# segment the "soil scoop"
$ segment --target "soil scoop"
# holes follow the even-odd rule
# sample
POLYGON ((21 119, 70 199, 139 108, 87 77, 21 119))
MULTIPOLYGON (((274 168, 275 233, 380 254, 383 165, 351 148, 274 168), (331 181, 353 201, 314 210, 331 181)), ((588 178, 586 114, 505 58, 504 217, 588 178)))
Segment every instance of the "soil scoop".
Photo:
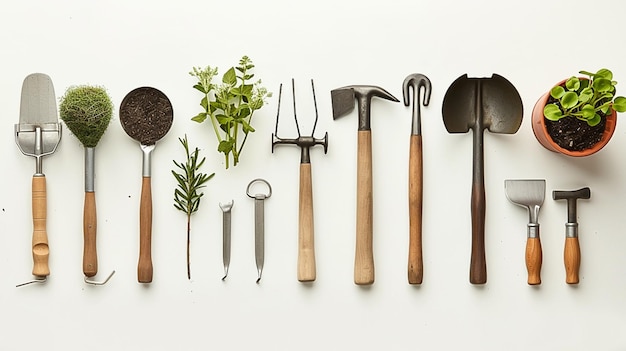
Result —
POLYGON ((472 247, 470 269, 470 283, 475 284, 484 284, 487 280, 484 237, 485 223, 485 198, 484 175, 483 132, 486 129, 493 133, 508 134, 515 134, 521 125, 523 114, 523 107, 521 98, 515 87, 506 79, 500 75, 494 74, 488 78, 470 78, 465 74, 454 81, 448 89, 444 97, 442 108, 443 120, 448 133, 465 133, 472 130, 473 138, 473 161, 471 207, 472 233, 472 247))
POLYGON ((157 89, 149 87, 140 87, 128 93, 121 103, 119 117, 123 128, 128 135, 139 142, 143 155, 143 162, 142 171, 143 175, 140 205, 140 252, 138 266, 138 281, 142 283, 152 283, 153 269, 151 254, 152 218, 151 175, 151 165, 150 158, 156 142, 166 135, 170 128, 173 121, 173 111, 172 106, 167 96, 157 89))

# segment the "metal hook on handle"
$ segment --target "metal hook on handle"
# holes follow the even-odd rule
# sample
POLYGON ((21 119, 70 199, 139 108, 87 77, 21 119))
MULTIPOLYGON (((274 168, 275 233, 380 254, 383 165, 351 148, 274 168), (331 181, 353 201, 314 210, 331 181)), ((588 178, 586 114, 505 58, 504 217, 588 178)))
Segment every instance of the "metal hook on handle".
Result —
POLYGON ((16 285, 16 287, 20 287, 36 283, 45 283, 47 280, 47 276, 42 277, 44 278, 37 278, 27 282, 16 285))
POLYGON ((84 282, 88 284, 98 286, 105 285, 111 278, 115 273, 115 271, 114 269, 104 281, 95 281, 90 279, 90 277, 85 276, 84 278, 84 282))
POLYGON ((432 88, 430 80, 424 75, 415 73, 406 77, 403 83, 403 97, 405 106, 409 106, 411 102, 410 100, 409 89, 411 86, 413 89, 413 108, 412 131, 411 130, 412 135, 421 135, 421 113, 420 104, 428 107, 432 88), (424 94, 423 101, 420 103, 420 90, 424 89, 424 94))

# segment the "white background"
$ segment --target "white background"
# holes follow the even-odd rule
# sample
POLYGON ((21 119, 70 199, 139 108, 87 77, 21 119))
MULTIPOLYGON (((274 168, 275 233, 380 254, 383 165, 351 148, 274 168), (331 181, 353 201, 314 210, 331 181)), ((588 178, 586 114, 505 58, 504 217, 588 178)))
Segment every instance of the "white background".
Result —
MULTIPOLYGON (((546 151, 534 138, 529 123, 533 104, 553 84, 582 70, 613 69, 620 93, 626 83, 626 65, 621 16, 626 10, 623 1, 478 1, 148 1, 14 1, 0 11, 0 105, 3 109, 1 155, 4 182, 0 184, 0 349, 179 350, 320 350, 358 349, 365 350, 462 349, 481 350, 624 350, 626 346, 626 236, 623 230, 626 129, 621 121, 609 146, 585 160, 570 158, 546 151), (79 84, 105 85, 115 103, 115 117, 96 150, 99 279, 114 269, 118 272, 106 286, 94 287, 83 284, 82 266, 83 147, 66 128, 58 152, 43 161, 48 183, 48 223, 51 276, 46 284, 15 288, 17 284, 32 278, 30 188, 35 159, 23 156, 14 143, 13 124, 18 122, 22 80, 33 71, 50 74, 59 98, 69 86, 79 84), (408 241, 407 176, 411 110, 400 103, 375 100, 372 106, 374 185, 374 221, 375 285, 363 288, 353 284, 357 112, 333 122, 329 90, 349 84, 378 84, 402 100, 402 82, 409 73, 426 73, 433 85, 430 107, 423 108, 424 170, 424 283, 411 287, 406 280, 408 241), (449 84, 465 72, 472 76, 503 75, 516 86, 524 102, 524 122, 516 135, 485 135, 487 285, 475 287, 468 282, 470 242, 471 133, 448 135, 442 122, 441 102, 449 84), (191 67, 211 65, 223 72, 248 54, 257 66, 255 73, 275 95, 253 120, 258 132, 251 136, 239 166, 225 171, 210 127, 189 120, 200 111, 200 94, 192 88, 191 67), (123 97, 134 88, 148 85, 162 90, 172 100, 175 124, 153 153, 154 228, 153 233, 154 283, 145 286, 136 282, 141 155, 138 144, 123 132, 116 112, 123 97), (330 142, 327 156, 318 146, 312 152, 318 281, 306 286, 296 280, 299 149, 285 146, 270 152, 280 82, 288 90, 290 79, 295 77, 301 129, 308 131, 314 118, 309 79, 315 79, 319 112, 318 137, 328 130, 330 142), (185 216, 172 207, 172 161, 184 155, 177 138, 186 134, 208 159, 205 171, 217 173, 205 190, 205 198, 192 223, 192 281, 187 281, 185 265, 185 216), (524 259, 527 211, 506 201, 504 179, 539 178, 547 180, 546 200, 540 214, 544 258, 541 287, 527 286, 524 259), (551 200, 552 189, 571 190, 590 186, 593 198, 579 202, 578 214, 582 262, 579 286, 567 286, 562 262, 566 203, 551 200), (253 201, 245 196, 247 182, 261 176, 274 186, 274 195, 266 201, 266 257, 263 281, 255 285, 253 201), (234 199, 231 271, 222 283, 221 214, 218 204, 234 199)), ((294 137, 290 94, 283 94, 280 136, 294 137)))

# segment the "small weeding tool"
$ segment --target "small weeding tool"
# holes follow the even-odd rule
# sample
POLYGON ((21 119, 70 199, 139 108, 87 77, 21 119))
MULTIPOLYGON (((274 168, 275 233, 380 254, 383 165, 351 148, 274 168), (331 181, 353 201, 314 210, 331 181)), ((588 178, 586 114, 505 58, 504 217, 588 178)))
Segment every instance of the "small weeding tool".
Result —
POLYGON ((231 211, 234 204, 233 199, 231 201, 225 204, 218 204, 222 210, 223 214, 223 257, 224 275, 222 280, 225 280, 228 274, 229 266, 230 262, 231 244, 231 211))
POLYGON ((564 261, 566 272, 566 283, 571 284, 579 284, 579 271, 581 259, 581 255, 578 236, 577 209, 577 199, 590 199, 591 193, 589 188, 585 187, 574 191, 553 191, 553 200, 567 200, 567 212, 568 220, 565 225, 566 229, 566 238, 564 250, 564 261))
POLYGON ((249 197, 255 199, 255 258, 258 275, 256 282, 259 283, 261 279, 262 272, 264 264, 264 200, 271 197, 272 189, 269 183, 263 179, 254 179, 247 185, 246 193, 249 197), (267 194, 262 194, 260 193, 252 195, 250 191, 253 185, 258 182, 264 183, 268 188, 267 194))

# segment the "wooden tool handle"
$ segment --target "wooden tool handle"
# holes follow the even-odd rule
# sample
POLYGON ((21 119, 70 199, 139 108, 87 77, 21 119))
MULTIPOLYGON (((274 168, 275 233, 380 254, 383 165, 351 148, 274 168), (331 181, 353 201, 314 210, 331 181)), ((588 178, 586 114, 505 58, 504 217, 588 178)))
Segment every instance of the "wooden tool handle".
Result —
POLYGON ((528 285, 536 285, 541 284, 540 274, 542 262, 542 249, 540 239, 537 237, 533 238, 527 238, 526 248, 525 259, 528 275, 528 285))
POLYGON ((151 254, 152 221, 152 206, 151 183, 151 178, 143 176, 140 205, 140 247, 138 267, 138 281, 141 283, 148 283, 152 282, 153 274, 153 268, 151 254))
POLYGON ((423 178, 422 139, 421 135, 411 135, 410 142, 409 165, 409 245, 408 272, 408 280, 409 284, 421 284, 423 279, 422 237, 422 214, 423 192, 423 178))
POLYGON ((487 276, 485 252, 485 193, 484 182, 480 181, 478 182, 474 181, 472 188, 471 201, 472 231, 472 244, 470 268, 470 282, 473 284, 485 284, 487 280, 487 276))
POLYGON ((566 283, 571 284, 579 284, 579 271, 581 259, 581 255, 578 237, 566 237, 564 253, 564 260, 566 272, 566 283))
POLYGON ((373 254, 373 207, 372 184, 372 163, 371 130, 359 130, 358 135, 357 160, 357 205, 356 214, 357 218, 356 227, 356 248, 354 276, 354 282, 358 285, 364 285, 373 284, 375 276, 373 254))
POLYGON ((34 262, 32 274, 38 277, 47 277, 50 273, 48 264, 49 254, 49 248, 46 228, 47 210, 46 179, 44 175, 37 175, 32 178, 32 205, 33 227, 32 247, 33 261, 34 262))
POLYGON ((95 196, 95 192, 85 192, 84 204, 83 223, 84 244, 83 259, 83 272, 85 276, 92 277, 97 274, 98 268, 96 245, 97 221, 95 196))
POLYGON ((309 282, 316 280, 316 268, 314 244, 314 230, 313 211, 312 190, 311 163, 300 163, 300 170, 299 207, 299 236, 298 259, 298 280, 302 282, 309 282))

